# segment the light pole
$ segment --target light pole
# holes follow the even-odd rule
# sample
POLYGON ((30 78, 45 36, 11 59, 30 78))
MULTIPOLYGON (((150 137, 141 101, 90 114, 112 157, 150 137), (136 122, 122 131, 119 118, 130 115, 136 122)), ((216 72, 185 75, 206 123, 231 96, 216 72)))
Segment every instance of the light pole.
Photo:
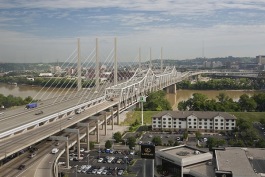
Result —
POLYGON ((146 97, 145 96, 141 96, 139 97, 139 101, 141 104, 141 125, 143 125, 143 103, 146 102, 146 97))
POLYGON ((75 177, 77 177, 77 166, 75 166, 75 177))
POLYGON ((89 155, 91 154, 88 154, 87 157, 87 165, 89 165, 89 155))
POLYGON ((127 139, 124 139, 125 143, 125 147, 126 147, 126 143, 127 139))

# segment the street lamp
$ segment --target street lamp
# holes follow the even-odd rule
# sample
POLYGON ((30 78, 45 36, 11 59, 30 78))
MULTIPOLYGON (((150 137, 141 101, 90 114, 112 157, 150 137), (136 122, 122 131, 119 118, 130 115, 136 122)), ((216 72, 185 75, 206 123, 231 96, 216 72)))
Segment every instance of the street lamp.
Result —
POLYGON ((89 165, 89 155, 91 154, 88 154, 87 157, 87 165, 89 165))
POLYGON ((125 143, 125 147, 126 147, 126 143, 127 139, 124 139, 125 143))

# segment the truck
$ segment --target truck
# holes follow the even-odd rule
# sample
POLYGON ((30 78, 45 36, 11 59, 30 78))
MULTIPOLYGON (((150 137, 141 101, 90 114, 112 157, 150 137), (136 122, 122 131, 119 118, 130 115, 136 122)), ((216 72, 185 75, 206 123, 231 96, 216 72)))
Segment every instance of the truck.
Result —
POLYGON ((29 103, 31 104, 27 104, 25 108, 28 109, 34 108, 37 107, 37 103, 29 103))

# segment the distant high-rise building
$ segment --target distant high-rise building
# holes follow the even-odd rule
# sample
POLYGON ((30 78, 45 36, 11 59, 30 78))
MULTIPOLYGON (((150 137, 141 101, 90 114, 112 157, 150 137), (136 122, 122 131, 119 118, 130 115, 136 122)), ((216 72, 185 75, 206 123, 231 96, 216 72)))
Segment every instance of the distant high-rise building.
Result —
POLYGON ((258 55, 260 56, 256 56, 256 62, 259 64, 265 64, 265 55, 258 55))

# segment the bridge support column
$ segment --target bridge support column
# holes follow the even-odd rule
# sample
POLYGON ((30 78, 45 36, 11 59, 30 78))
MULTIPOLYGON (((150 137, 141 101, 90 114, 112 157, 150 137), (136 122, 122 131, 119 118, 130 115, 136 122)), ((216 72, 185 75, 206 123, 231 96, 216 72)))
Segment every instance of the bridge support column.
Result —
POLYGON ((117 125, 121 124, 120 123, 120 105, 118 103, 117 110, 117 125))
POLYGON ((105 127, 105 137, 107 134, 107 114, 106 113, 104 117, 105 119, 105 123, 104 121, 105 127))
POLYGON ((112 126, 112 130, 114 130, 114 118, 113 111, 113 107, 111 107, 111 114, 112 126))
POLYGON ((78 157, 76 158, 80 159, 80 136, 79 129, 72 129, 68 128, 64 130, 65 132, 72 133, 76 133, 77 135, 77 153, 78 157))
POLYGON ((89 123, 77 123, 77 126, 86 127, 86 144, 87 148, 86 148, 88 152, 90 149, 89 144, 90 146, 89 141, 89 123))
POLYGON ((80 159, 80 135, 78 131, 77 136, 77 151, 78 159, 80 159))
POLYGON ((166 88, 166 93, 170 93, 175 94, 176 92, 176 84, 172 84, 174 85, 171 85, 167 87, 166 88))
POLYGON ((87 151, 90 151, 90 147, 89 136, 89 124, 86 129, 87 139, 86 138, 87 143, 86 141, 87 145, 87 151))
POLYGON ((66 150, 65 148, 65 150, 66 154, 65 152, 66 156, 66 168, 69 169, 69 144, 67 140, 65 143, 66 150))
POLYGON ((95 122, 98 124, 96 124, 97 134, 97 143, 99 143, 99 122, 95 122))

